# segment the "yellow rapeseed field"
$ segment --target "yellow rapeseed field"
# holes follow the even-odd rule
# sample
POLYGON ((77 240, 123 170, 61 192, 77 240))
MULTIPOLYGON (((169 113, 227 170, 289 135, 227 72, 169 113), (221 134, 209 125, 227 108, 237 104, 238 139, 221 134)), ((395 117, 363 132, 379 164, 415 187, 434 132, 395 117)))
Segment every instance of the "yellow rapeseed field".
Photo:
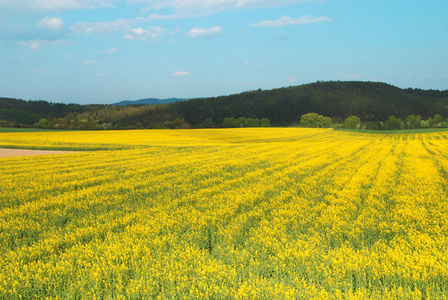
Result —
POLYGON ((417 134, 375 134, 342 132, 328 129, 273 128, 247 129, 0 133, 0 147, 34 149, 83 150, 72 154, 0 158, 0 299, 448 299, 448 132, 417 134))

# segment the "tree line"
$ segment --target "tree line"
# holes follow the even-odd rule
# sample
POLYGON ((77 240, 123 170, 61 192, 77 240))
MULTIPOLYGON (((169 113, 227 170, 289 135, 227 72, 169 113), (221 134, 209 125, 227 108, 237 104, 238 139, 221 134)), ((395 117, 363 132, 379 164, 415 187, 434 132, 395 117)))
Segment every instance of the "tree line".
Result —
POLYGON ((378 130, 397 130, 410 129, 433 128, 448 128, 448 118, 446 121, 439 113, 425 120, 419 115, 415 116, 416 115, 411 114, 403 120, 394 116, 391 116, 386 120, 379 122, 371 122, 373 121, 362 122, 360 118, 356 116, 351 116, 344 120, 344 128, 353 129, 378 130))
POLYGON ((331 118, 315 113, 308 113, 301 116, 300 126, 303 127, 322 128, 335 127, 349 129, 378 130, 396 130, 411 129, 434 128, 448 128, 448 119, 444 119, 439 113, 425 120, 419 115, 414 115, 412 114, 408 116, 403 120, 394 116, 390 116, 386 120, 377 122, 367 121, 363 122, 358 116, 348 116, 341 125, 334 125, 333 121, 331 118))
POLYGON ((331 119, 331 123, 343 123, 349 116, 358 116, 365 127, 377 129, 394 128, 400 123, 389 118, 392 114, 407 127, 407 117, 413 115, 433 125, 432 120, 438 114, 444 119, 448 117, 448 91, 442 91, 410 89, 401 89, 385 83, 371 82, 342 82, 338 81, 320 82, 269 90, 255 90, 233 95, 195 99, 168 104, 119 106, 115 105, 88 105, 53 103, 44 101, 27 101, 18 99, 0 98, 0 126, 69 129, 127 129, 150 128, 188 128, 233 127, 276 126, 288 126, 305 122, 318 122, 318 127, 328 127, 331 119), (310 113, 316 113, 307 121, 300 118, 310 113))

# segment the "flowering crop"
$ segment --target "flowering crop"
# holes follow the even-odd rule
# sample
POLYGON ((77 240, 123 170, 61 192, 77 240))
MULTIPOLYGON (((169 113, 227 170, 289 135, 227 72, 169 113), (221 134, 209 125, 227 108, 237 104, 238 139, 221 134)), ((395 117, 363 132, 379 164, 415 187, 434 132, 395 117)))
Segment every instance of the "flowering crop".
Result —
POLYGON ((0 299, 316 299, 448 299, 448 132, 385 135, 340 132, 331 129, 267 128, 251 129, 71 132, 0 133, 0 147, 15 148, 85 150, 71 154, 0 158, 0 299))

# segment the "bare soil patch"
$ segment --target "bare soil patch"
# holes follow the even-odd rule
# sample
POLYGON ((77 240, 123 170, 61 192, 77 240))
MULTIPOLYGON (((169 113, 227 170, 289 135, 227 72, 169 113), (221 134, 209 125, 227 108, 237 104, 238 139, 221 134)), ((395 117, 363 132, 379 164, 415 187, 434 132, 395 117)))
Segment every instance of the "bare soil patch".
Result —
POLYGON ((6 149, 0 148, 0 158, 7 157, 25 156, 36 155, 43 155, 58 154, 73 153, 77 153, 77 151, 63 151, 43 150, 36 150, 16 149, 6 149))

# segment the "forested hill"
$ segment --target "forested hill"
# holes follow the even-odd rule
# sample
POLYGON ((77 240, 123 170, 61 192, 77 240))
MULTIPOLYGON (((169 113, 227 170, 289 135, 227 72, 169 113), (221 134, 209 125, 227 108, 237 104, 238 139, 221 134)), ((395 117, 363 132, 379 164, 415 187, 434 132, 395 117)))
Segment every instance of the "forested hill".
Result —
POLYGON ((271 124, 284 125, 298 122, 301 115, 312 112, 327 116, 337 120, 344 120, 347 116, 356 115, 364 121, 382 121, 393 115, 397 118, 406 118, 409 114, 420 115, 425 118, 439 114, 446 118, 448 111, 448 91, 402 89, 385 83, 369 82, 319 82, 298 86, 268 90, 257 90, 234 95, 213 98, 192 100, 174 104, 190 124, 200 124, 210 118, 217 122, 226 117, 234 117, 269 118, 271 124))
POLYGON ((153 105, 129 105, 125 106, 109 105, 87 105, 52 103, 44 101, 27 101, 0 97, 0 126, 31 126, 43 128, 77 129, 176 128, 188 125, 195 127, 220 127, 226 118, 236 118, 269 119, 271 125, 283 126, 298 123, 302 115, 312 112, 332 118, 335 122, 341 122, 350 115, 358 116, 363 122, 370 121, 376 122, 386 120, 391 116, 403 119, 412 114, 419 115, 424 119, 440 114, 444 119, 448 117, 448 91, 409 89, 402 89, 385 83, 369 82, 320 82, 278 89, 249 91, 239 94, 209 98, 193 99, 174 103, 153 105))
POLYGON ((92 105, 67 104, 59 103, 53 103, 41 100, 33 101, 27 101, 18 99, 6 98, 0 97, 0 125, 3 125, 9 122, 14 124, 31 125, 38 123, 40 119, 45 118, 49 119, 66 117, 70 114, 78 114, 92 109, 92 105))

